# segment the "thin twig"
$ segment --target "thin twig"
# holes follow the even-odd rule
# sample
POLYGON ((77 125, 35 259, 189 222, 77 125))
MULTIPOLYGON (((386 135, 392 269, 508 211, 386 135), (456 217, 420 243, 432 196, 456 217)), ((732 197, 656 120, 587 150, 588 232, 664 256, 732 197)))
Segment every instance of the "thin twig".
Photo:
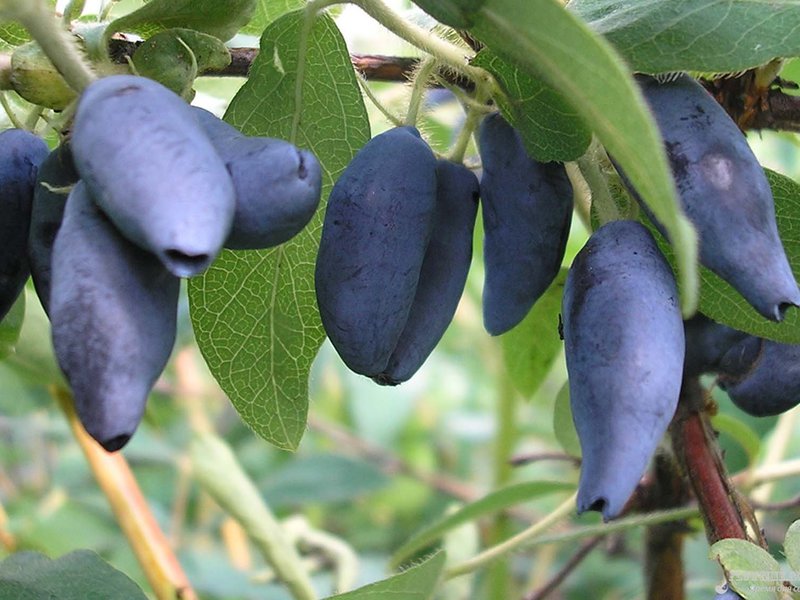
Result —
POLYGON ((556 574, 541 587, 528 593, 524 596, 523 600, 543 600, 551 593, 555 591, 566 579, 604 538, 604 536, 597 536, 584 542, 580 547, 556 574))

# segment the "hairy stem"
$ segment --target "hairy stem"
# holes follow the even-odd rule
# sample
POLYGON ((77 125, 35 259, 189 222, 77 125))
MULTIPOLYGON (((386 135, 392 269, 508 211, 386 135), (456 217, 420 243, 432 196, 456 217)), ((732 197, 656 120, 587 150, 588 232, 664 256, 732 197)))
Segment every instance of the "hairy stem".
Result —
POLYGON ((426 58, 421 64, 416 74, 412 88, 408 109, 404 123, 405 125, 415 127, 417 122, 419 113, 427 86, 428 81, 436 66, 436 61, 431 58, 426 58))

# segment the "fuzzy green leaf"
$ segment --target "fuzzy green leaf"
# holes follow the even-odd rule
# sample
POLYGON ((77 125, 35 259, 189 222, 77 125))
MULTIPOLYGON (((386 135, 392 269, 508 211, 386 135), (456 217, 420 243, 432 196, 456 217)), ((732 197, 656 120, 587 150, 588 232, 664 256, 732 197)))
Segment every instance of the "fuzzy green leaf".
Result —
POLYGON ((493 74, 507 96, 496 98, 504 116, 519 132, 529 155, 540 162, 575 160, 585 152, 591 140, 591 132, 584 122, 561 94, 538 78, 532 76, 500 58, 489 49, 484 48, 475 58, 471 64, 484 68, 493 74))
POLYGON ((90 550, 77 550, 54 560, 36 552, 20 552, 12 555, 0 563, 0 598, 20 600, 42 600, 51 598, 61 600, 84 600, 94 598, 106 600, 145 600, 146 596, 141 589, 123 573, 114 568, 90 550))
MULTIPOLYGON (((308 372, 324 337, 314 294, 314 268, 321 230, 322 208, 302 233, 279 247, 261 251, 225 251, 202 277, 191 279, 188 285, 192 319, 200 348, 212 372, 245 422, 265 439, 282 448, 295 449, 305 429, 308 401, 308 372)), ((300 11, 283 16, 267 28, 261 40, 261 51, 246 82, 231 103, 225 118, 246 134, 283 138, 315 153, 323 168, 323 198, 327 198, 334 181, 369 138, 369 123, 344 40, 330 17, 319 16, 311 31, 306 56, 301 105, 297 106, 295 95, 299 43, 304 13, 300 11), (296 113, 300 118, 293 134, 296 113)))
POLYGON ((507 333, 501 336, 504 361, 508 373, 513 384, 519 392, 528 397, 534 394, 552 366, 562 347, 558 331, 558 322, 567 270, 562 268, 555 280, 539 299, 522 322, 507 333))
POLYGON ((488 0, 481 9, 471 32, 500 56, 516 64, 531 75, 540 78, 570 101, 574 109, 594 131, 600 141, 614 157, 676 243, 679 280, 682 284, 682 307, 684 314, 692 314, 696 308, 698 287, 696 234, 681 210, 659 132, 629 71, 622 59, 606 41, 594 33, 556 0, 532 0, 522 3, 515 0, 488 0))
POLYGON ((399 600, 427 600, 431 598, 445 563, 445 555, 442 551, 422 562, 388 579, 377 582, 347 593, 332 596, 327 600, 384 600, 388 598, 399 600))
POLYGON ((23 292, 0 323, 0 359, 5 358, 13 349, 19 337, 24 318, 25 310, 25 293, 23 292))
POLYGON ((250 21, 243 27, 240 33, 255 35, 261 35, 265 28, 271 23, 281 16, 289 12, 299 9, 305 5, 305 0, 257 0, 254 14, 250 21))
POLYGON ((755 2, 751 0, 675 0, 655 3, 651 0, 632 0, 625 2, 614 0, 573 0, 568 7, 583 19, 598 33, 606 37, 637 71, 648 73, 688 70, 711 72, 736 72, 763 64, 776 57, 800 56, 800 5, 794 0, 771 0, 767 2, 755 2))
POLYGON ((218 38, 213 36, 189 29, 177 28, 160 32, 149 38, 138 47, 132 57, 133 64, 138 74, 158 81, 179 95, 186 97, 191 93, 191 87, 197 75, 207 70, 221 70, 230 64, 231 60, 230 52, 218 38))
POLYGON ((212 35, 224 41, 233 37, 253 16, 256 6, 256 0, 231 0, 227 2, 220 2, 216 0, 152 0, 140 8, 113 21, 106 30, 105 36, 108 40, 113 32, 130 31, 138 33, 146 38, 161 30, 176 28, 187 28, 212 35))
POLYGON ((779 564, 767 551, 753 543, 742 539, 729 538, 720 540, 711 546, 709 556, 712 560, 717 560, 721 565, 731 586, 748 600, 776 600, 776 591, 781 585, 783 578, 779 564))
POLYGON ((800 520, 796 520, 791 525, 787 531, 784 542, 784 553, 790 566, 796 573, 800 573, 800 520))

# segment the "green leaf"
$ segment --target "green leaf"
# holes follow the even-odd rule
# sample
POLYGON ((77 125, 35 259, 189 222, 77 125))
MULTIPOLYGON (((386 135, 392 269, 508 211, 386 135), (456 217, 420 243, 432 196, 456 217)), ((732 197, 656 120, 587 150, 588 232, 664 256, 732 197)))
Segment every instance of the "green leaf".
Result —
POLYGON ((531 75, 539 77, 570 101, 574 109, 586 122, 624 170, 657 217, 665 226, 678 249, 679 280, 682 284, 682 307, 684 314, 692 314, 697 304, 698 277, 696 264, 697 247, 694 229, 680 210, 674 185, 658 130, 631 75, 622 60, 607 42, 592 32, 557 0, 532 0, 522 3, 515 0, 487 0, 475 21, 472 33, 500 56, 517 64, 531 75))
POLYGON ((753 464, 759 453, 761 442, 759 435, 750 427, 742 421, 730 415, 719 413, 712 418, 712 424, 715 429, 730 436, 740 445, 747 455, 749 464, 753 464))
POLYGON ((800 573, 800 520, 796 520, 789 527, 785 536, 784 545, 784 552, 791 569, 797 573, 800 573))
POLYGON ((402 572, 388 579, 371 584, 350 592, 329 597, 329 600, 382 600, 389 598, 396 600, 427 600, 432 597, 434 591, 445 563, 445 556, 444 552, 439 552, 417 565, 402 572))
POLYGON ((173 28, 187 28, 212 35, 224 41, 233 37, 253 16, 257 0, 232 0, 225 2, 214 0, 152 0, 140 8, 113 21, 106 30, 104 39, 109 39, 114 32, 129 31, 138 33, 146 38, 161 30, 173 28))
POLYGON ((507 333, 501 336, 504 361, 510 379, 519 392, 528 397, 534 394, 552 366, 562 347, 558 331, 559 316, 567 270, 562 268, 554 281, 536 303, 522 322, 507 333))
POLYGON ((585 152, 591 140, 591 132, 584 122, 561 94, 538 78, 532 76, 500 58, 489 49, 485 48, 478 53, 472 64, 486 69, 494 76, 507 98, 495 97, 504 116, 519 132, 529 155, 541 162, 575 160, 585 152))
POLYGON ((176 93, 184 97, 190 94, 192 85, 198 74, 208 70, 221 70, 230 64, 231 60, 230 52, 219 38, 189 29, 175 28, 158 33, 149 38, 138 47, 131 58, 137 74, 158 81, 176 93))
POLYGON ((30 35, 24 27, 14 21, 0 23, 0 49, 4 50, 8 50, 25 43, 31 40, 30 35))
POLYGON ((0 597, 18 600, 41 600, 51 598, 61 600, 86 600, 91 599, 116 600, 146 600, 146 596, 141 589, 123 573, 115 569, 93 552, 88 550, 77 550, 54 560, 36 552, 20 552, 12 555, 0 563, 0 597))
POLYGON ((444 24, 454 28, 463 29, 470 27, 474 22, 477 10, 484 4, 485 0, 413 0, 413 2, 437 20, 444 24))
POLYGON ((493 492, 478 500, 466 505, 452 513, 442 517, 419 532, 415 534, 394 553, 391 559, 391 564, 395 566, 401 564, 415 553, 438 540, 448 532, 463 524, 529 500, 559 491, 570 491, 574 489, 574 485, 566 482, 546 481, 535 481, 511 485, 493 492))
MULTIPOLYGON (((324 337, 314 294, 314 268, 324 210, 320 209, 308 227, 294 239, 272 250, 241 252, 225 251, 203 276, 189 280, 191 314, 198 344, 212 372, 244 420, 263 438, 284 449, 295 449, 305 429, 308 400, 308 372, 324 337)), ((323 198, 327 198, 334 181, 369 138, 369 122, 345 43, 331 18, 319 16, 311 30, 305 64, 301 106, 295 106, 295 86, 303 11, 282 16, 263 33, 260 56, 254 61, 248 80, 232 101, 225 119, 249 135, 263 135, 287 139, 315 153, 323 168, 323 198), (296 114, 299 118, 294 140, 292 130, 296 114)))
POLYGON ((13 369, 16 375, 20 376, 25 381, 40 385, 46 385, 54 383, 64 384, 64 377, 56 361, 53 351, 50 332, 50 323, 30 283, 25 289, 25 317, 13 352, 7 356, 5 364, 13 369))
POLYGON ((732 588, 749 600, 775 600, 777 589, 782 586, 783 576, 778 563, 769 553, 760 547, 746 540, 729 538, 718 541, 710 547, 709 558, 719 561, 732 588))
MULTIPOLYGON (((793 308, 788 310, 782 323, 775 323, 766 319, 760 315, 728 284, 704 267, 701 271, 701 285, 700 310, 714 320, 748 333, 786 343, 800 344, 800 310, 793 308)), ((766 175, 773 192, 778 230, 791 266, 797 279, 800 274, 800 185, 790 178, 765 168, 766 175)))
POLYGON ((557 394, 554 406, 553 423, 555 437, 566 453, 572 456, 578 457, 582 456, 579 439, 576 431, 571 410, 569 387, 568 382, 565 382, 557 394))
POLYGON ((23 292, 0 323, 0 359, 6 358, 13 349, 19 337, 24 318, 25 310, 25 293, 23 292))
POLYGON ((796 34, 800 24, 800 5, 794 0, 772 0, 768 2, 705 0, 672 0, 668 2, 654 2, 650 0, 634 0, 623 2, 616 0, 573 0, 568 7, 586 21, 595 31, 608 39, 627 60, 634 70, 647 73, 687 70, 714 72, 736 72, 763 64, 776 57, 800 56, 800 38, 796 34))
POLYGON ((301 8, 306 4, 305 0, 257 0, 254 14, 250 21, 242 28, 241 33, 260 36, 267 26, 281 16, 287 13, 301 8))

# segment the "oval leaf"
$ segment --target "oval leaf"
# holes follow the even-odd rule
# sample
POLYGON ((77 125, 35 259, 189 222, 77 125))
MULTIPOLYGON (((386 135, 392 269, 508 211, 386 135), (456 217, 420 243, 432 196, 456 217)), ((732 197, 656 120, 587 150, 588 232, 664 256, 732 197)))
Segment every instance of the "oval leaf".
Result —
POLYGON ((305 0, 257 0, 254 14, 250 21, 240 31, 240 33, 260 36, 268 25, 284 14, 294 11, 301 8, 305 5, 305 0))
POLYGON ((558 322, 567 270, 562 268, 554 281, 536 303, 522 322, 500 338, 502 345, 504 362, 511 381, 520 393, 529 397, 535 393, 552 366, 562 347, 558 332, 558 322))
POLYGON ((377 582, 347 593, 332 596, 327 600, 375 600, 383 598, 391 598, 399 600, 427 600, 431 598, 445 562, 445 556, 444 552, 439 552, 417 565, 403 572, 388 579, 377 582))
POLYGON ((185 97, 189 92, 196 76, 208 70, 221 70, 231 63, 231 56, 224 44, 216 37, 189 29, 175 28, 158 33, 148 39, 137 48, 132 57, 133 64, 138 74, 158 81, 176 93, 185 97))
POLYGON ((23 292, 0 323, 0 359, 5 358, 13 349, 19 337, 25 313, 25 293, 23 292))
POLYGON ((790 567, 797 573, 800 573, 800 520, 798 520, 793 522, 787 531, 784 542, 784 552, 790 567))
POLYGON ((539 79, 521 71, 499 57, 489 49, 485 48, 473 59, 472 64, 483 68, 491 72, 508 98, 496 98, 503 115, 519 132, 529 155, 541 162, 575 160, 585 152, 591 140, 591 131, 561 94, 539 79))
POLYGON ((749 600, 776 600, 776 591, 782 587, 782 582, 784 578, 778 563, 770 554, 760 547, 746 540, 729 538, 718 541, 710 547, 709 558, 719 561, 732 588, 749 600))
POLYGON ((12 555, 0 563, 0 597, 18 600, 41 600, 47 598, 57 598, 61 600, 85 600, 89 598, 102 598, 106 600, 146 600, 146 596, 138 586, 122 572, 114 568, 90 550, 77 550, 54 560, 36 552, 21 552, 12 555))
MULTIPOLYGON (((189 280, 191 314, 198 344, 211 370, 245 422, 268 441, 284 449, 295 449, 305 429, 308 401, 308 372, 324 336, 317 309, 314 288, 314 264, 319 241, 323 213, 321 209, 302 233, 285 244, 265 251, 224 252, 203 276, 189 280)), ((327 197, 335 179, 369 137, 369 122, 345 43, 331 18, 319 16, 310 32, 302 88, 302 105, 294 105, 299 43, 304 13, 300 10, 280 18, 266 29, 261 41, 261 50, 251 69, 249 78, 231 102, 225 119, 247 135, 261 135, 287 139, 315 153, 323 168, 323 198, 327 197), (291 133, 296 111, 300 117, 295 139, 291 133)))
POLYGON ((800 7, 795 0, 772 0, 768 2, 737 1, 675 0, 668 2, 654 2, 650 0, 633 0, 622 3, 617 0, 573 0, 568 7, 586 21, 598 33, 606 37, 637 71, 651 73, 686 70, 712 72, 736 72, 763 64, 776 57, 800 56, 800 38, 796 34, 800 24, 800 7))
POLYGON ((541 78, 571 102, 574 109, 589 125, 606 148, 616 159, 676 244, 679 280, 681 284, 682 308, 685 315, 693 314, 697 304, 698 283, 696 233, 680 208, 660 135, 639 91, 623 61, 606 41, 592 32, 557 0, 533 0, 523 3, 513 0, 487 0, 471 32, 501 56, 514 62, 530 74, 541 78))
POLYGON ((233 37, 253 16, 257 0, 231 0, 227 2, 220 2, 216 0, 152 0, 140 8, 111 22, 105 33, 105 39, 109 39, 113 33, 121 31, 130 31, 138 33, 145 37, 149 37, 157 31, 178 27, 192 29, 212 35, 224 41, 233 37))

